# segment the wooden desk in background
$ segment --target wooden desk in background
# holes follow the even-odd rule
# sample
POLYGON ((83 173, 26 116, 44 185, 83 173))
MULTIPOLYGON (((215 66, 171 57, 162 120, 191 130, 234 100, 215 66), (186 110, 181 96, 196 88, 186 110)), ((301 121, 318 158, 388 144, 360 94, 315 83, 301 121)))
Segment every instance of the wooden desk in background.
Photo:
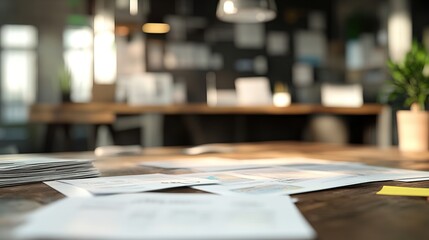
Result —
MULTIPOLYGON (((296 204, 304 216, 315 229, 320 240, 353 239, 429 239, 428 225, 429 221, 429 203, 423 197, 407 197, 383 196, 374 194, 384 185, 420 187, 429 187, 429 181, 409 183, 390 181, 363 184, 302 194, 292 195, 300 200, 296 204)), ((299 156, 331 160, 361 162, 374 165, 419 170, 429 170, 429 152, 406 156, 402 155, 396 148, 384 149, 372 147, 339 146, 323 144, 312 144, 288 142, 267 142, 250 144, 231 144, 225 145, 234 147, 235 152, 226 154, 211 154, 203 156, 227 157, 241 159, 250 159, 299 156)), ((12 187, 0 188, 0 239, 10 239, 5 237, 8 231, 19 222, 23 214, 64 197, 62 194, 41 183, 36 183, 12 187)), ((166 170, 137 166, 139 162, 146 161, 170 160, 190 157, 182 154, 182 148, 146 148, 141 155, 98 158, 95 162, 96 167, 100 169, 104 176, 156 173, 185 173, 185 170, 166 170)), ((57 154, 54 156, 90 158, 94 157, 92 153, 57 154)), ((184 192, 188 193, 199 192, 190 188, 177 188, 162 192, 184 192)), ((34 155, 25 155, 29 157, 34 155)))
MULTIPOLYGON (((116 115, 141 115, 141 126, 145 129, 142 132, 142 143, 146 146, 162 146, 163 140, 163 115, 183 115, 187 116, 198 115, 306 115, 323 114, 344 115, 359 116, 372 115, 377 117, 376 124, 377 134, 377 145, 382 146, 387 146, 391 145, 391 123, 389 107, 381 104, 366 104, 360 107, 355 108, 345 107, 325 107, 321 105, 303 104, 293 104, 287 107, 263 106, 221 106, 211 107, 204 104, 171 105, 161 106, 132 106, 127 104, 117 103, 68 103, 66 104, 36 104, 30 107, 30 122, 49 124, 81 123, 92 124, 105 124, 114 123, 116 115)), ((191 124, 196 124, 193 120, 191 124)))

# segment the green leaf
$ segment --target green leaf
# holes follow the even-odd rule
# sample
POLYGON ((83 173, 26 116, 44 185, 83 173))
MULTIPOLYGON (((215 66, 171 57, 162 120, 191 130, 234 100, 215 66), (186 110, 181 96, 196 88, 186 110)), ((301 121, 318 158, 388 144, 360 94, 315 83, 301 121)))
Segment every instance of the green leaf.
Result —
POLYGON ((406 99, 404 103, 409 106, 414 103, 418 103, 420 106, 424 107, 429 94, 429 76, 425 77, 423 70, 426 64, 429 64, 429 55, 425 47, 417 41, 413 41, 411 48, 407 53, 403 61, 396 63, 389 59, 386 64, 390 72, 392 78, 389 82, 393 88, 393 92, 389 95, 389 99, 397 99, 405 94, 406 99))

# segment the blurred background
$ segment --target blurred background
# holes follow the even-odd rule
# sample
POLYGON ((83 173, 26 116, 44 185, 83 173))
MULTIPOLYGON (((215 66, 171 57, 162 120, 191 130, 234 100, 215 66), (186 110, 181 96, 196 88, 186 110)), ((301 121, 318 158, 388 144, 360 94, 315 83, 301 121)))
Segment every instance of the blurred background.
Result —
MULTIPOLYGON (((0 148, 6 152, 43 152, 47 125, 30 122, 28 108, 34 104, 56 104, 62 102, 59 71, 66 69, 71 79, 71 102, 78 103, 100 102, 116 102, 138 105, 205 104, 231 107, 237 103, 236 79, 256 77, 268 80, 270 93, 285 91, 290 94, 292 104, 321 104, 324 86, 358 86, 362 93, 356 104, 385 102, 386 81, 390 79, 386 66, 387 58, 399 59, 414 38, 429 47, 429 2, 422 0, 320 0, 316 1, 288 0, 265 1, 274 3, 275 17, 271 20, 257 14, 225 22, 220 11, 236 11, 241 1, 193 0, 1 0, 0 6, 0 148), (216 100, 210 99, 212 90, 216 91, 216 100)), ((375 144, 374 116, 312 115, 297 115, 279 116, 250 114, 245 116, 228 115, 192 116, 168 115, 162 121, 163 146, 190 145, 218 142, 285 140, 308 141, 321 141, 337 143, 375 144)), ((97 144, 143 144, 139 116, 118 116, 112 132, 106 131, 97 134, 97 144)), ((71 151, 89 150, 87 133, 95 126, 75 123, 71 128, 70 142, 64 143, 54 140, 63 138, 60 132, 50 138, 54 151, 64 150, 64 144, 71 151)), ((396 144, 395 130, 392 129, 391 144, 396 144)), ((258 88, 250 87, 248 91, 256 96, 258 88)), ((394 109, 403 107, 393 103, 394 109)), ((252 0, 241 0, 248 3, 252 0)))

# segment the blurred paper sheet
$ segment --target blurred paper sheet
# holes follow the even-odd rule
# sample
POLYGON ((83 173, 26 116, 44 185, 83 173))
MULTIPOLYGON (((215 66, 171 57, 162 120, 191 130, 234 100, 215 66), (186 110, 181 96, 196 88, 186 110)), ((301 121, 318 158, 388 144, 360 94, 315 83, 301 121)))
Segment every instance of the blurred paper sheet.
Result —
POLYGON ((172 95, 173 91, 173 76, 168 73, 145 73, 143 74, 136 74, 129 77, 128 81, 130 81, 127 91, 128 95, 127 98, 128 104, 133 105, 167 105, 172 103, 173 101, 172 95))
POLYGON ((336 162, 318 159, 302 158, 299 157, 285 158, 253 159, 254 160, 245 159, 240 160, 227 158, 211 157, 202 157, 200 158, 192 158, 178 159, 166 161, 157 161, 141 162, 140 165, 145 166, 156 167, 168 169, 188 169, 205 172, 228 171, 245 169, 260 168, 279 166, 300 166, 302 167, 307 166, 322 165, 326 164, 330 165, 335 164, 357 164, 355 163, 350 163, 335 161, 336 162))
POLYGON ((16 230, 14 236, 20 239, 150 239, 186 239, 190 240, 203 239, 311 239, 316 237, 315 232, 303 217, 288 196, 276 197, 250 197, 240 196, 227 198, 220 196, 205 194, 173 194, 145 193, 147 194, 119 195, 91 198, 68 198, 47 206, 29 216, 25 224, 16 230))
POLYGON ((164 189, 179 187, 191 186, 205 184, 214 184, 219 181, 214 180, 202 179, 186 177, 178 175, 156 174, 143 174, 141 175, 113 176, 114 177, 101 177, 93 179, 62 180, 58 182, 69 184, 83 189, 93 194, 98 195, 143 192, 164 189))
POLYGON ((344 85, 322 84, 321 91, 322 105, 329 107, 359 107, 363 105, 363 87, 359 84, 344 85))
POLYGON ((200 190, 223 195, 278 195, 295 194, 316 191, 370 182, 386 181, 404 178, 408 178, 429 177, 429 172, 371 166, 363 164, 345 163, 334 163, 329 164, 309 163, 299 163, 280 166, 274 166, 271 168, 260 168, 241 170, 220 173, 218 172, 214 173, 196 174, 183 175, 193 177, 197 176, 203 178, 219 180, 219 185, 203 186, 194 186, 193 188, 200 190), (223 174, 218 178, 219 174, 223 174))
POLYGON ((265 77, 247 77, 245 78, 239 78, 235 80, 235 84, 237 96, 238 104, 241 105, 272 105, 272 94, 269 79, 265 77))
POLYGON ((424 177, 422 178, 410 178, 402 179, 398 179, 395 181, 406 182, 412 182, 425 181, 429 180, 429 178, 428 177, 424 177))
POLYGON ((200 171, 224 171, 260 167, 260 164, 255 165, 246 161, 242 161, 233 159, 222 158, 212 157, 208 157, 204 158, 196 158, 180 159, 168 161, 163 161, 143 162, 139 165, 145 166, 156 167, 170 169, 190 169, 200 171))
POLYGON ((64 183, 57 181, 46 181, 48 182, 43 182, 47 185, 59 192, 68 197, 92 197, 93 195, 88 191, 82 188, 76 187, 72 185, 64 183))

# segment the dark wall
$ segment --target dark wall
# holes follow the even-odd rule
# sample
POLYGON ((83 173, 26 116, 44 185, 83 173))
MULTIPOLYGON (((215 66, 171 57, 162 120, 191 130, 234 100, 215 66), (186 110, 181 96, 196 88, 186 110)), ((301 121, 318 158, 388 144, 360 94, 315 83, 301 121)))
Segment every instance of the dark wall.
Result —
MULTIPOLYGON (((206 93, 205 76, 208 71, 215 72, 217 77, 217 87, 221 89, 229 89, 234 88, 234 80, 238 77, 256 76, 261 75, 251 71, 238 72, 235 67, 237 60, 244 59, 252 59, 258 56, 266 56, 268 64, 268 73, 263 75, 268 76, 271 82, 273 88, 275 82, 281 82, 287 84, 293 92, 293 87, 291 82, 292 76, 292 65, 294 62, 294 56, 293 35, 295 31, 303 29, 308 29, 308 14, 312 11, 321 11, 325 15, 327 20, 325 34, 329 41, 337 37, 338 33, 334 14, 335 4, 335 0, 307 1, 300 1, 296 0, 284 1, 276 1, 278 10, 278 15, 276 19, 265 24, 265 33, 273 31, 278 31, 287 33, 289 37, 289 50, 287 54, 280 56, 268 56, 266 47, 258 49, 240 49, 236 47, 232 39, 228 41, 205 42, 205 34, 216 29, 222 29, 219 34, 233 35, 234 28, 234 24, 223 22, 217 19, 216 14, 217 0, 191 1, 183 1, 165 0, 161 1, 153 0, 150 3, 150 12, 148 18, 148 22, 152 19, 161 20, 164 16, 174 14, 179 15, 177 4, 184 3, 190 9, 183 15, 204 17, 207 22, 206 28, 188 33, 186 37, 186 41, 203 43, 209 45, 212 51, 223 55, 224 65, 221 70, 179 70, 171 71, 174 75, 175 79, 183 79, 186 81, 188 90, 188 97, 191 102, 205 102, 206 93)), ((156 39, 161 41, 165 44, 169 41, 167 36, 152 35, 147 35, 148 41, 156 39)), ((166 71, 165 69, 157 70, 148 68, 148 71, 166 71)), ((318 77, 317 73, 320 68, 316 68, 316 81, 318 77)))

